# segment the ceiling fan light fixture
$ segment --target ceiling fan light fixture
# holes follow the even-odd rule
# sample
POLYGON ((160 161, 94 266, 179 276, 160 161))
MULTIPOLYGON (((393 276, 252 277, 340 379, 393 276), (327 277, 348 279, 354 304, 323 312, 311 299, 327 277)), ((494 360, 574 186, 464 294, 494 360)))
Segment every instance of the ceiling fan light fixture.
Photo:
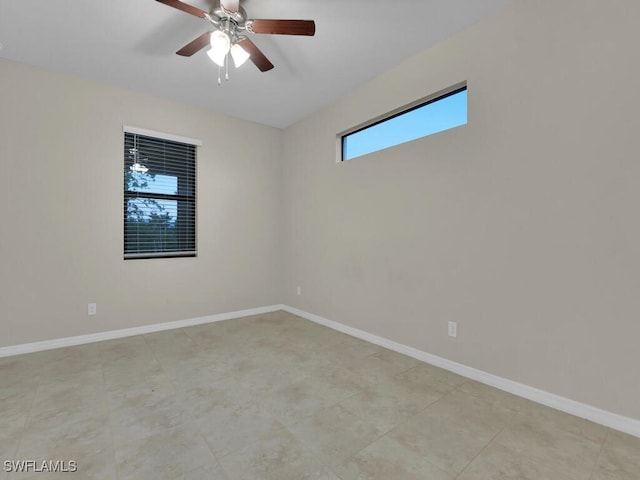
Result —
POLYGON ((228 57, 230 53, 237 68, 249 59, 262 72, 267 72, 275 67, 260 50, 244 33, 314 36, 316 28, 314 20, 264 19, 254 19, 248 18, 244 9, 240 4, 246 0, 209 0, 213 7, 209 13, 180 0, 156 0, 161 3, 194 16, 204 19, 214 27, 214 33, 204 33, 177 51, 176 54, 186 57, 190 57, 205 47, 207 43, 211 43, 211 49, 207 52, 212 61, 219 66, 218 79, 220 85, 220 69, 225 67, 225 78, 228 78, 228 57))
POLYGON ((137 162, 132 165, 128 168, 133 172, 140 173, 147 173, 149 169, 145 166, 137 162))
POLYGON ((250 58, 250 54, 240 45, 237 43, 231 47, 230 51, 236 68, 238 68, 246 62, 250 58))
POLYGON ((210 58, 218 65, 223 66, 225 57, 229 51, 231 44, 229 36, 224 32, 220 30, 215 30, 217 31, 212 32, 210 38, 211 49, 207 52, 210 58))
POLYGON ((213 48, 211 48, 211 49, 207 51, 207 54, 212 61, 217 65, 221 67, 223 67, 225 63, 226 55, 226 53, 221 53, 213 48))

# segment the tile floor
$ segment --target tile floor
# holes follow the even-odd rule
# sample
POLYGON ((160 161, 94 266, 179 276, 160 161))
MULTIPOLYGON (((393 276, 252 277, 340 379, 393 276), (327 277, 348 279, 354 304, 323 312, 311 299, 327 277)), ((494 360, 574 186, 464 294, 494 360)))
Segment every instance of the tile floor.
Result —
POLYGON ((0 479, 31 478, 234 480, 238 479, 311 480, 417 479, 622 480, 640 479, 640 440, 547 408, 282 312, 104 342, 0 359, 0 461, 11 460, 76 460, 77 474, 10 473, 0 469, 0 479))

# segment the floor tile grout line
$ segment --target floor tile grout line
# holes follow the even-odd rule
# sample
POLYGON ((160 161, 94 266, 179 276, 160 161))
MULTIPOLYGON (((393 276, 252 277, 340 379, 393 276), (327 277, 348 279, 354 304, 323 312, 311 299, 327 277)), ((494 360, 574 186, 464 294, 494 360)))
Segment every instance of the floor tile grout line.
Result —
MULTIPOLYGON (((476 455, 469 462, 455 477, 456 479, 460 477, 469 466, 493 443, 494 443, 498 436, 510 426, 516 422, 515 417, 518 415, 519 411, 514 411, 506 407, 498 406, 501 410, 508 411, 513 418, 506 422, 506 425, 500 428, 499 430, 476 455)), ((461 388, 467 384, 471 384, 475 381, 467 379, 452 389, 449 393, 456 392, 460 392, 467 395, 466 396, 475 398, 485 402, 493 408, 497 407, 488 400, 479 395, 472 393, 466 392, 461 388)))
MULTIPOLYGON (((433 405, 442 399, 442 398, 448 394, 440 394, 440 397, 434 400, 425 406, 421 408, 415 413, 407 416, 400 421, 382 434, 381 437, 390 433, 394 430, 403 425, 416 416, 422 413, 428 409, 433 405)), ((366 418, 361 417, 357 412, 353 412, 350 408, 342 407, 363 421, 367 422, 366 418)), ((346 398, 350 398, 358 394, 354 392, 354 394, 346 398)))
MULTIPOLYGON (((289 428, 278 419, 269 412, 257 404, 252 404, 258 411, 260 413, 266 416, 280 427, 289 433, 295 436, 295 434, 289 430, 289 428)), ((219 461, 219 458, 223 458, 232 453, 228 452, 222 455, 216 452, 211 446, 206 438, 198 427, 198 434, 203 437, 208 448, 218 461, 219 461)), ((257 444, 260 440, 258 437, 257 439, 244 443, 245 446, 249 445, 250 446, 257 444)), ((196 422, 196 427, 200 426, 196 422)), ((222 463, 219 462, 221 466, 222 468, 222 463)))
MULTIPOLYGON (((218 456, 213 450, 204 436, 199 429, 196 434, 198 435, 213 457, 218 466, 224 473, 227 479, 231 479, 229 474, 220 461, 218 456)), ((191 470, 182 473, 189 473, 196 470, 202 467, 198 466, 191 470)))
POLYGON ((490 446, 498 436, 498 435, 504 431, 506 427, 502 427, 484 446, 467 464, 461 471, 456 474, 454 478, 458 479, 471 464, 490 446))
POLYGON ((600 458, 604 449, 604 447, 610 435, 611 431, 611 429, 607 428, 606 433, 603 440, 595 460, 591 473, 589 477, 589 480, 593 480, 595 473, 597 470, 600 458))
MULTIPOLYGON (((524 416, 528 418, 530 415, 520 408, 514 409, 504 406, 499 406, 499 407, 512 413, 514 417, 514 422, 524 416)), ((597 443, 587 436, 581 433, 572 431, 572 430, 562 425, 556 425, 556 428, 565 433, 571 434, 593 443, 597 443)), ((568 416, 577 418, 582 421, 594 423, 586 419, 564 412, 560 412, 544 405, 534 404, 538 407, 551 409, 553 412, 568 416)), ((491 401, 481 395, 474 393, 469 393, 467 394, 492 405, 491 401)), ((461 387, 467 384, 472 384, 476 382, 473 380, 468 380, 455 388, 456 391, 460 391, 463 393, 468 393, 461 390, 461 387)), ((505 395, 514 395, 507 392, 497 391, 505 395)), ((523 399, 519 399, 525 402, 530 402, 529 400, 523 399)), ((608 433, 611 429, 604 427, 608 433)), ((495 387, 487 387, 493 389, 495 387)))
POLYGON ((33 396, 30 401, 27 409, 27 413, 24 420, 24 423, 20 437, 14 448, 12 456, 12 460, 18 460, 17 456, 24 440, 24 437, 30 424, 30 420, 32 419, 33 415, 33 410, 35 401, 37 396, 38 390, 43 380, 42 375, 38 375, 38 378, 33 396))
POLYGON ((101 365, 102 380, 103 390, 105 397, 105 402, 107 413, 109 428, 109 432, 111 440, 112 451, 114 470, 117 480, 120 479, 120 475, 118 467, 117 457, 116 452, 116 446, 115 437, 113 433, 113 428, 112 413, 111 408, 109 404, 109 393, 107 388, 105 372, 105 360, 101 350, 99 351, 101 359, 100 363, 101 365))
MULTIPOLYGON (((400 422, 392 427, 392 428, 384 432, 372 441, 350 456, 347 460, 355 457, 364 450, 374 443, 387 436, 392 432, 402 425, 406 423, 412 418, 427 410, 429 408, 434 404, 442 399, 446 394, 443 394, 441 397, 435 400, 425 407, 418 412, 405 418, 400 422)), ((346 410, 359 418, 363 421, 367 421, 361 417, 348 409, 346 410)), ((430 464, 443 471, 445 471, 439 467, 431 462, 427 460, 430 464)), ((375 425, 371 425, 375 428, 375 425)), ((357 393, 353 394, 356 395, 357 393)))
MULTIPOLYGON (((110 428, 112 436, 113 448, 113 452, 115 460, 115 464, 116 474, 119 480, 121 476, 118 466, 116 451, 115 436, 113 433, 112 412, 107 400, 107 407, 109 414, 109 420, 110 428)), ((148 349, 153 357, 153 359, 157 362, 166 378, 167 374, 164 368, 158 359, 155 351, 148 342, 146 338, 147 334, 142 334, 138 336, 140 336, 147 349, 148 349)), ((104 369, 103 371, 103 379, 104 377, 104 369)), ((106 379, 105 381, 105 389, 106 387, 106 379)))

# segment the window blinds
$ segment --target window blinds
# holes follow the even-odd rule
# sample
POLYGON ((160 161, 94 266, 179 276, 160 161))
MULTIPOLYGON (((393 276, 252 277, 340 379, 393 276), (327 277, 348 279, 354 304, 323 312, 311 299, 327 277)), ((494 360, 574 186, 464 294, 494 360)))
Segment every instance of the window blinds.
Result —
POLYGON ((180 137, 166 138, 145 135, 132 131, 125 130, 124 137, 124 259, 184 256, 196 256, 196 144, 175 140, 180 137))

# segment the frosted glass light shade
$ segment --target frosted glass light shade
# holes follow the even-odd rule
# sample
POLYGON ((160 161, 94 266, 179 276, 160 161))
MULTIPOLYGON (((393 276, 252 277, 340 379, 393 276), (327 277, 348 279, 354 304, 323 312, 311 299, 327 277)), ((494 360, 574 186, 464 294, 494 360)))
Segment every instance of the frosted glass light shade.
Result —
POLYGON ((210 39, 211 49, 207 53, 213 62, 220 66, 224 66, 225 57, 229 51, 230 47, 230 40, 228 36, 223 32, 219 30, 212 32, 210 39))
POLYGON ((137 162, 135 163, 129 167, 130 170, 137 173, 144 173, 148 172, 149 169, 145 166, 137 162))
POLYGON ((250 58, 250 54, 238 44, 234 44, 230 50, 236 68, 240 67, 243 64, 250 58))
POLYGON ((213 48, 209 50, 208 49, 207 54, 212 61, 223 68, 225 60, 226 56, 226 53, 219 55, 221 54, 216 54, 216 52, 213 48))

